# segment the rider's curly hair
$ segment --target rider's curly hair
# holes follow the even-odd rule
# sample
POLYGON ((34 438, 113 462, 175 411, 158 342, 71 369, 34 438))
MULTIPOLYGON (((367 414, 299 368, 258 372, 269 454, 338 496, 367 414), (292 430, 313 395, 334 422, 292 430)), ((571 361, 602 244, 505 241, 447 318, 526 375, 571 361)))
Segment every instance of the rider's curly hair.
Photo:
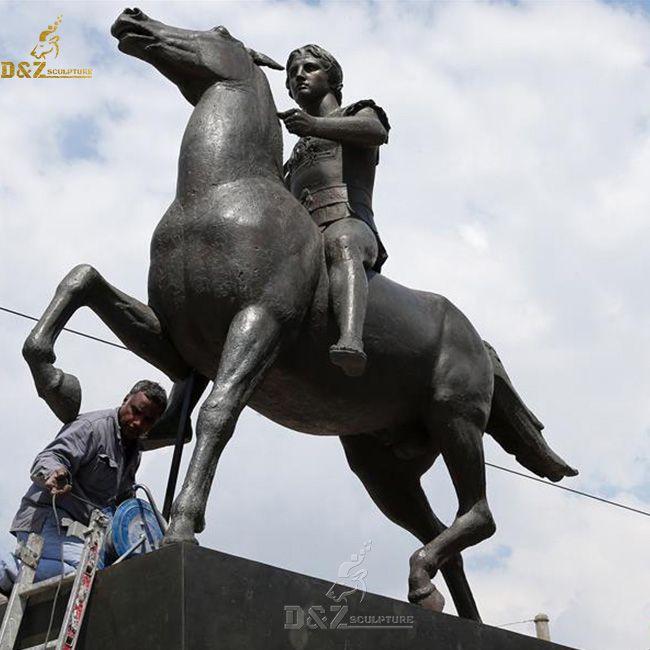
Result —
POLYGON ((292 62, 296 57, 308 55, 323 62, 323 68, 327 72, 329 85, 339 104, 342 102, 343 72, 340 65, 333 55, 323 48, 315 44, 308 44, 292 51, 289 56, 286 64, 287 76, 285 85, 289 90, 289 72, 292 62))

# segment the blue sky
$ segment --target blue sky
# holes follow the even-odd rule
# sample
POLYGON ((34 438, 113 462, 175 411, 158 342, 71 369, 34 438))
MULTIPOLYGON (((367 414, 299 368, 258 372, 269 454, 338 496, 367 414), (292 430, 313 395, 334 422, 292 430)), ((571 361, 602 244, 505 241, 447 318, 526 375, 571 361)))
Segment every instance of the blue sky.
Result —
MULTIPOLYGON (((483 337, 495 345, 520 393, 546 426, 547 440, 582 473, 566 484, 650 510, 650 300, 647 295, 650 194, 650 20, 647 3, 582 2, 333 3, 255 2, 255 20, 251 20, 251 3, 150 2, 140 8, 159 20, 182 27, 208 28, 221 23, 250 46, 282 62, 293 47, 316 41, 334 53, 344 68, 344 101, 372 97, 387 110, 392 126, 390 143, 382 150, 375 195, 376 219, 390 254, 385 273, 401 283, 446 295, 468 315, 483 337)), ((60 66, 93 66, 93 80, 0 80, 2 264, 0 304, 32 314, 41 313, 60 278, 78 262, 91 262, 117 287, 145 301, 149 239, 174 194, 179 144, 191 109, 174 86, 141 61, 120 54, 107 30, 124 5, 111 2, 4 2, 0 60, 25 58, 47 22, 62 13, 60 66)), ((488 469, 488 495, 499 529, 493 538, 466 553, 469 577, 486 622, 493 624, 532 618, 539 610, 549 613, 554 641, 589 650, 648 650, 650 599, 648 592, 648 519, 488 469)), ((368 590, 404 599, 409 558, 417 542, 380 515, 345 464, 339 441, 293 434, 246 410, 219 466, 202 545, 334 580, 340 564, 369 539, 368 590)), ((0 376, 7 468, 0 494, 0 526, 7 528, 26 484, 31 458, 56 433, 58 422, 36 395, 19 350, 31 324, 0 313, 3 370, 0 376)), ((167 379, 128 353, 63 334, 57 346, 59 364, 82 379, 85 411, 119 403, 126 388, 140 377, 167 379)), ((448 476, 440 462, 425 479, 425 488, 438 515, 448 522, 457 508, 448 476)), ((148 455, 140 476, 162 500, 170 455, 166 450, 148 455)), ((85 309, 71 321, 71 326, 111 339, 112 335, 85 309)), ((290 107, 282 73, 267 71, 279 110, 290 107)), ((486 437, 486 459, 516 469, 516 463, 486 437)), ((294 141, 285 137, 285 156, 294 141)))

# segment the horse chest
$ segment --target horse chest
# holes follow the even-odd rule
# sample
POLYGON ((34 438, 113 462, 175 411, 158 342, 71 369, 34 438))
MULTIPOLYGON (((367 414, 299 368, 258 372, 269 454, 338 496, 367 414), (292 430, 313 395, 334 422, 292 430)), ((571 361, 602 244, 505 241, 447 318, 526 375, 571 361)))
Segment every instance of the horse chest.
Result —
MULTIPOLYGON (((211 187, 240 178, 260 166, 260 151, 266 150, 267 128, 256 119, 244 124, 237 117, 243 114, 254 115, 257 111, 250 95, 218 86, 206 92, 192 114, 183 135, 179 159, 178 196, 183 200, 191 199, 193 195, 208 192, 211 187)), ((265 160, 263 166, 270 164, 265 160)))

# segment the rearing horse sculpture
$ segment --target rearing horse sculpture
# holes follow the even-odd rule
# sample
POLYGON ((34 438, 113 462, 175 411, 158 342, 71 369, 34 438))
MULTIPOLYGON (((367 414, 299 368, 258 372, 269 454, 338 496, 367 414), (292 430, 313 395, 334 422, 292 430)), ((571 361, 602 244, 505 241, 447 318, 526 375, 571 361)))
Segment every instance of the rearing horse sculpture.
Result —
POLYGON ((370 273, 368 305, 364 336, 369 362, 364 378, 348 378, 328 362, 328 347, 338 332, 328 307, 328 279, 320 233, 308 214, 282 183, 282 136, 271 91, 259 65, 281 68, 268 57, 248 49, 222 26, 209 31, 181 30, 150 19, 138 9, 126 9, 111 28, 121 51, 152 64, 175 84, 194 107, 181 144, 176 196, 152 236, 148 306, 110 286, 92 266, 78 265, 60 283, 55 296, 25 343, 24 349, 38 392, 65 422, 78 415, 81 394, 77 379, 53 366, 55 340, 69 318, 81 305, 91 308, 128 348, 180 383, 193 372, 214 383, 198 417, 197 440, 182 489, 174 503, 167 541, 191 541, 203 529, 206 503, 220 455, 231 436, 241 410, 247 404, 279 424, 305 433, 340 436, 349 463, 385 516, 414 534, 423 545, 410 559, 409 600, 440 610, 442 598, 430 580, 442 570, 460 616, 481 620, 462 568, 461 551, 493 534, 495 527, 486 499, 482 435, 486 431, 531 471, 554 480, 577 474, 543 441, 540 424, 516 394, 495 352, 484 343, 463 314, 442 296, 405 288, 383 276, 370 273), (419 479, 442 454, 459 497, 458 515, 447 529, 432 512, 419 479))

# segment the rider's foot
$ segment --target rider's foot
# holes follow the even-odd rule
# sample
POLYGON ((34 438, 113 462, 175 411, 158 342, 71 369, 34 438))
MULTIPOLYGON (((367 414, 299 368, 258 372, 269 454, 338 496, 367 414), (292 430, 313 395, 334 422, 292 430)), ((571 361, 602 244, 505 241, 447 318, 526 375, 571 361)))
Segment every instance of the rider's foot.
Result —
POLYGON ((331 363, 340 367, 346 375, 353 377, 362 376, 365 370, 367 358, 360 343, 357 345, 349 343, 343 344, 340 342, 331 346, 329 350, 329 356, 331 363))

